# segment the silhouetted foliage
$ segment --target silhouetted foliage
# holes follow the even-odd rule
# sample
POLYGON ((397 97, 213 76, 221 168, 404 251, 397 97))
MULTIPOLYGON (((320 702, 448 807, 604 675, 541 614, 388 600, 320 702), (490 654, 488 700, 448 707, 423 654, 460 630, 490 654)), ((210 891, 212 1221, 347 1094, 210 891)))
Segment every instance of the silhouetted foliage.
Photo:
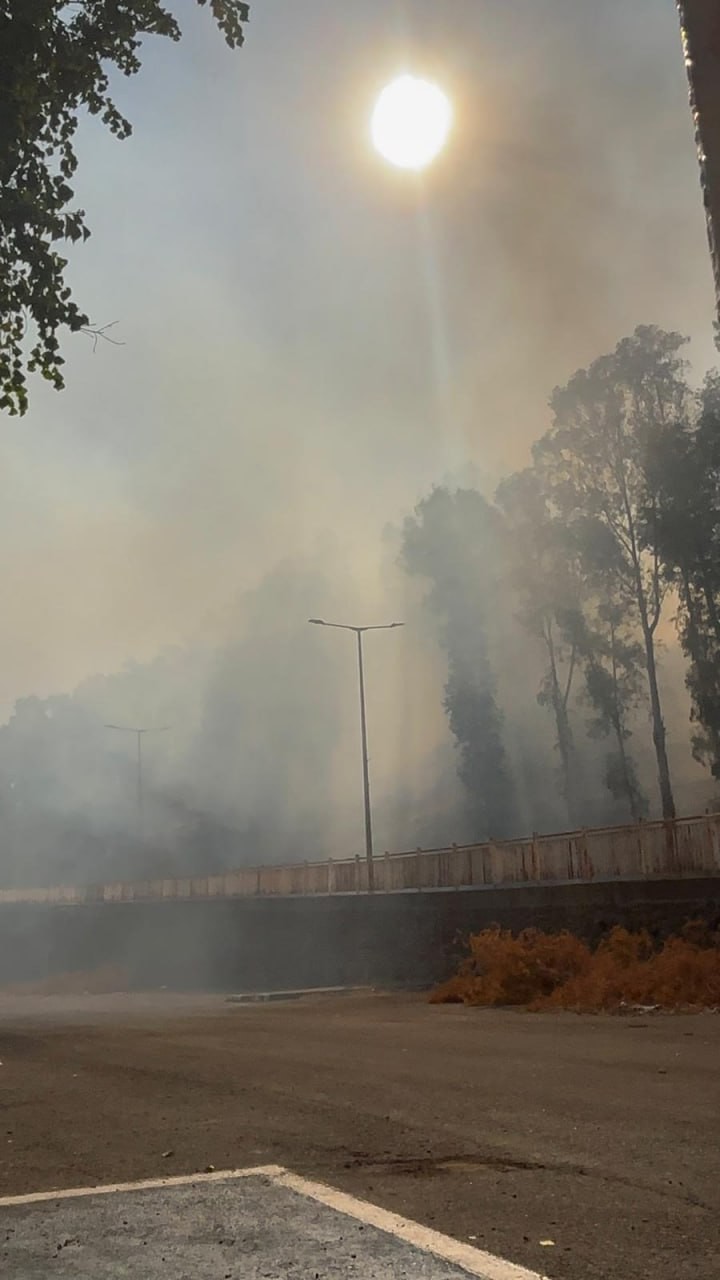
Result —
POLYGON ((584 656, 585 696, 594 713, 589 724, 590 734, 614 737, 614 744, 605 761, 605 785, 612 795, 626 804, 629 817, 637 821, 648 813, 647 800, 639 783, 636 767, 628 746, 631 735, 629 724, 632 712, 644 699, 644 657, 642 647, 628 628, 621 605, 604 604, 599 609, 591 648, 584 656))
MULTIPOLYGON (((142 39, 153 34, 178 41, 181 33, 175 14, 158 0, 126 0, 122 3, 93 0, 0 0, 0 406, 13 414, 25 412, 28 403, 27 372, 38 372, 58 390, 64 386, 58 333, 63 329, 104 334, 108 326, 92 327, 89 318, 74 301, 64 273, 68 262, 56 247, 63 242, 76 242, 89 237, 84 210, 73 207, 72 180, 78 165, 74 142, 81 110, 100 117, 116 138, 128 138, 132 127, 111 99, 108 77, 114 68, 127 77, 139 72, 142 39)), ((243 44, 243 25, 249 19, 249 5, 238 0, 209 0, 210 11, 230 48, 243 44)))
POLYGON ((649 708, 662 814, 670 818, 675 812, 658 675, 658 630, 667 605, 675 607, 681 643, 687 657, 694 754, 720 778, 720 374, 709 375, 699 397, 690 390, 681 335, 645 325, 552 393, 552 425, 534 446, 531 466, 501 482, 494 507, 476 492, 435 490, 405 526, 405 566, 433 583, 427 603, 444 619, 443 642, 448 653, 446 710, 461 751, 460 775, 468 788, 488 769, 479 749, 494 741, 493 757, 507 767, 500 745, 505 717, 497 698, 498 672, 488 661, 488 618, 497 621, 500 597, 503 627, 519 624, 544 655, 537 699, 552 715, 560 785, 571 825, 583 825, 593 785, 586 772, 592 752, 588 739, 608 739, 604 760, 592 759, 592 779, 601 779, 615 806, 607 814, 641 818, 649 811, 636 760, 643 709, 649 708), (581 703, 586 709, 584 727, 577 716, 581 703), (498 591, 498 578, 505 577, 504 597, 498 591))
POLYGON ((659 496, 655 486, 656 474, 648 460, 656 442, 684 430, 690 397, 681 349, 686 339, 650 326, 640 326, 631 337, 622 340, 611 354, 596 359, 587 370, 579 370, 565 387, 556 389, 552 397, 553 425, 533 448, 534 464, 554 508, 572 532, 584 571, 596 583, 612 583, 612 597, 638 625, 644 649, 663 816, 674 817, 675 810, 657 673, 656 634, 667 588, 656 533, 659 516, 659 496))
POLYGON ((448 655, 448 674, 444 704, 460 755, 459 774, 467 790, 471 817, 478 838, 513 834, 513 787, 503 739, 503 717, 496 701, 496 687, 486 636, 488 612, 497 605, 497 583, 503 572, 500 515, 477 491, 437 488, 416 508, 415 515, 404 522, 402 560, 409 573, 423 577, 430 585, 426 604, 439 621, 441 642, 448 655))
POLYGON ((720 375, 714 374, 707 379, 699 398, 697 418, 683 431, 665 435, 655 442, 651 461, 658 498, 656 518, 647 535, 656 539, 666 579, 676 588, 679 600, 677 620, 681 644, 689 662, 686 682, 691 695, 692 717, 699 728, 693 739, 695 756, 709 766, 715 778, 720 778, 720 375))
POLYGON ((497 500, 506 517, 507 553, 512 581, 519 598, 518 619, 530 634, 541 642, 545 656, 545 670, 537 695, 538 703, 552 712, 555 725, 555 744, 560 760, 561 789, 567 806, 569 824, 574 825, 579 821, 579 762, 571 723, 570 704, 574 681, 578 673, 584 628, 581 603, 582 583, 563 522, 552 514, 537 474, 529 469, 511 476, 499 486, 497 500))

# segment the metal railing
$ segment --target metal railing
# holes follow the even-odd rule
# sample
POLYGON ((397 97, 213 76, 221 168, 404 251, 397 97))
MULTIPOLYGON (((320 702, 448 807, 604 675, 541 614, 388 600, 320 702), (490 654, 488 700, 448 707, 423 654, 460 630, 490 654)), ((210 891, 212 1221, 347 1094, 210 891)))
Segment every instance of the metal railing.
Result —
MULTIPOLYGON (((638 825, 588 829, 516 840, 389 854, 374 859, 375 892, 384 893, 531 885, 541 883, 579 883, 597 880, 630 880, 705 877, 720 877, 720 813, 660 822, 645 822, 638 825)), ((349 859, 246 868, 205 876, 45 888, 0 890, 0 903, 75 904, 269 896, 284 897, 367 893, 368 887, 367 862, 359 856, 349 859)))

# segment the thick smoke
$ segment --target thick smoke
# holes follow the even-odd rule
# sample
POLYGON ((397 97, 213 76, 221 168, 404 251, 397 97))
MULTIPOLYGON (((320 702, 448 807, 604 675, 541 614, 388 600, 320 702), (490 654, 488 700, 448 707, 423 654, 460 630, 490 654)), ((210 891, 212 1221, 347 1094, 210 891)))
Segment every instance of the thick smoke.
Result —
MULTIPOLYGON (((4 881, 88 878, 356 853, 363 845, 353 638, 308 627, 305 619, 322 613, 348 622, 406 621, 405 630, 368 638, 367 663, 372 784, 378 849, 459 841, 480 834, 457 777, 458 757, 443 709, 448 654, 423 581, 400 566, 402 523, 436 484, 465 485, 468 465, 488 498, 504 475, 527 464, 530 444, 546 428, 548 392, 644 320, 690 333, 698 372, 712 361, 712 290, 682 55, 673 5, 520 0, 370 1, 272 0, 255 6, 247 47, 233 56, 189 7, 181 46, 147 43, 143 76, 116 88, 136 133, 120 146, 91 121, 83 125, 78 193, 94 235, 72 258, 74 292, 96 321, 117 320, 122 348, 67 343, 68 390, 60 396, 38 387, 29 419, 4 428, 2 580, 6 583, 0 694, 8 719, 0 747, 4 881), (369 150, 366 123, 375 91, 406 64, 441 80, 456 104, 453 145, 421 182, 385 168, 369 150), (146 744, 144 839, 136 839, 134 743, 103 729, 105 721, 172 727, 146 744)), ((486 641, 515 789, 507 831, 565 825, 537 694, 540 667, 531 644, 508 634, 508 600, 486 618, 486 641)), ((668 623, 663 668, 670 747, 688 808, 705 801, 704 776, 689 765, 684 667, 668 623)), ((588 746, 587 822, 606 820, 588 746)))

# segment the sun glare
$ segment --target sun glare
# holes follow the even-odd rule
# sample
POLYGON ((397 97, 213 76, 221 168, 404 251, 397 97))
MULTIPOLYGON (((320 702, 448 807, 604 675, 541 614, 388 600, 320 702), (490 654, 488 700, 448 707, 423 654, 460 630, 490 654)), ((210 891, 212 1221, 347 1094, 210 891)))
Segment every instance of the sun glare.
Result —
POLYGON ((408 75, 403 75, 386 86, 379 95, 372 115, 371 134, 374 146, 387 161, 400 168, 416 170, 423 169, 433 161, 443 148, 448 138, 452 122, 452 107, 448 98, 436 84, 408 75))

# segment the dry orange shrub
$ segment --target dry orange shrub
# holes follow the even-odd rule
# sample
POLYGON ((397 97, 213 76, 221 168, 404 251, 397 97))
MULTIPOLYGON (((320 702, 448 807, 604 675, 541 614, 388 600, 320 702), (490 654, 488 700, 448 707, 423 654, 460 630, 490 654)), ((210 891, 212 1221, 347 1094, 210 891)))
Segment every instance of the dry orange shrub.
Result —
POLYGON ((516 935, 495 926, 469 938, 469 955, 462 961, 457 974, 432 992, 431 1002, 491 1006, 514 1005, 537 1009, 553 1008, 580 1011, 614 1010, 626 1005, 653 1005, 668 1009, 720 1007, 720 933, 713 934, 699 921, 685 928, 682 937, 672 937, 657 948, 646 931, 633 933, 617 926, 594 950, 569 932, 550 934, 531 929, 516 935))

